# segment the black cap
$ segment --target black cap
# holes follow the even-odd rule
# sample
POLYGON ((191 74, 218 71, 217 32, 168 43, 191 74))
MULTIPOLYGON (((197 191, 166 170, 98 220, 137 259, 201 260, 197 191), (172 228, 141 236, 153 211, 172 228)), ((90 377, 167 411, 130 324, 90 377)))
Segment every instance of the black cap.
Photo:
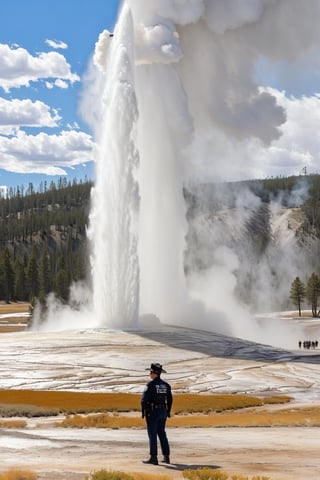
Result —
POLYGON ((159 375, 163 372, 163 373, 167 373, 162 367, 162 365, 158 363, 151 363, 151 364, 150 368, 146 368, 146 370, 150 370, 150 372, 153 372, 159 375))

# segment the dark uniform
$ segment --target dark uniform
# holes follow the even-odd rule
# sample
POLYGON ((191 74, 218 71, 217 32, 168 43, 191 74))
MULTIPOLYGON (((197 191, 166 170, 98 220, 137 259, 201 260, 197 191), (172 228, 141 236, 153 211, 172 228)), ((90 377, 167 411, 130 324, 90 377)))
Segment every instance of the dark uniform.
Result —
POLYGON ((150 374, 156 374, 152 380, 147 384, 143 393, 141 401, 142 414, 142 418, 146 418, 148 436, 149 438, 150 458, 143 463, 146 463, 158 464, 157 452, 157 436, 159 439, 164 463, 170 463, 170 448, 165 429, 166 421, 170 415, 172 404, 172 397, 171 386, 160 378, 160 373, 165 372, 160 364, 156 363, 151 365, 150 370, 150 374))

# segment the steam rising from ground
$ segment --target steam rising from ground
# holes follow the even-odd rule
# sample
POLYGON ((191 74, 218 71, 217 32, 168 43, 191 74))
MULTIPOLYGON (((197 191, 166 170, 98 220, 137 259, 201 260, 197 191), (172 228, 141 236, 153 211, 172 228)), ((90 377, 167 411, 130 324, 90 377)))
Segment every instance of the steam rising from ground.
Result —
MULTIPOLYGON (((252 256, 246 237, 248 222, 261 206, 259 198, 249 191, 237 192, 235 203, 229 213, 213 219, 200 212, 187 223, 187 207, 182 192, 185 185, 193 189, 202 183, 257 177, 260 169, 255 159, 267 159, 275 141, 281 137, 286 120, 286 104, 273 89, 260 87, 255 80, 255 68, 261 57, 273 61, 293 61, 313 46, 318 37, 319 0, 281 0, 258 0, 242 2, 229 0, 124 0, 113 39, 106 30, 100 35, 90 75, 90 88, 84 102, 87 118, 97 130, 97 179, 93 195, 89 234, 93 247, 92 258, 93 304, 87 303, 90 319, 86 326, 128 327, 137 325, 138 314, 154 314, 164 323, 188 325, 263 341, 266 337, 252 319, 252 311, 238 295, 253 271, 252 256)), ((251 305, 267 308, 271 291, 291 264, 290 275, 299 268, 296 242, 293 238, 284 245, 268 250, 254 274, 257 287, 251 305)), ((270 212, 275 230, 280 213, 275 201, 270 212)), ((207 192, 198 190, 198 198, 208 205, 207 192)), ((226 193, 221 183, 214 195, 222 198, 226 193)))

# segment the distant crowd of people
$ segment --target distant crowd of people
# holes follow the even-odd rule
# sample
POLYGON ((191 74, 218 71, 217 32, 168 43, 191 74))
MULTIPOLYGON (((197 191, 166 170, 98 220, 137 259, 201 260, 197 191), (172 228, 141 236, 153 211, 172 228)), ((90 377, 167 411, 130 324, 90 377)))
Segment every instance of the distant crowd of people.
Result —
POLYGON ((299 348, 310 349, 314 349, 318 348, 318 340, 314 341, 307 340, 303 341, 299 341, 299 348))

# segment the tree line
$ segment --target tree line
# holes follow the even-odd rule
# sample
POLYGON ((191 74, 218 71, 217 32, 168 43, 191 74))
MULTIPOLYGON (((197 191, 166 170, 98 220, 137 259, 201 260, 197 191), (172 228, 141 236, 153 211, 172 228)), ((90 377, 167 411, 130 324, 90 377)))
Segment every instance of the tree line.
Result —
MULTIPOLYGON (((88 270, 88 249, 86 233, 89 217, 92 182, 88 179, 77 181, 67 182, 65 178, 60 178, 57 183, 42 183, 36 191, 31 182, 26 189, 22 186, 9 190, 4 198, 0 198, 0 301, 29 301, 34 302, 36 298, 43 304, 48 293, 53 292, 63 301, 68 301, 70 286, 73 282, 86 279, 88 270)), ((284 205, 301 184, 308 193, 301 206, 305 213, 306 222, 303 227, 305 234, 311 234, 320 239, 320 175, 296 176, 243 182, 263 200, 262 210, 271 198, 280 194, 284 205)), ((301 313, 301 306, 306 298, 309 301, 314 315, 318 314, 318 299, 317 272, 305 286, 305 294, 300 284, 291 287, 290 297, 301 313)), ((255 242, 257 258, 263 252, 266 240, 260 232, 267 232, 265 228, 251 234, 259 235, 255 242)), ((190 213, 194 207, 195 198, 185 189, 184 194, 191 207, 190 213)), ((235 182, 227 185, 236 200, 238 184, 235 182)))

